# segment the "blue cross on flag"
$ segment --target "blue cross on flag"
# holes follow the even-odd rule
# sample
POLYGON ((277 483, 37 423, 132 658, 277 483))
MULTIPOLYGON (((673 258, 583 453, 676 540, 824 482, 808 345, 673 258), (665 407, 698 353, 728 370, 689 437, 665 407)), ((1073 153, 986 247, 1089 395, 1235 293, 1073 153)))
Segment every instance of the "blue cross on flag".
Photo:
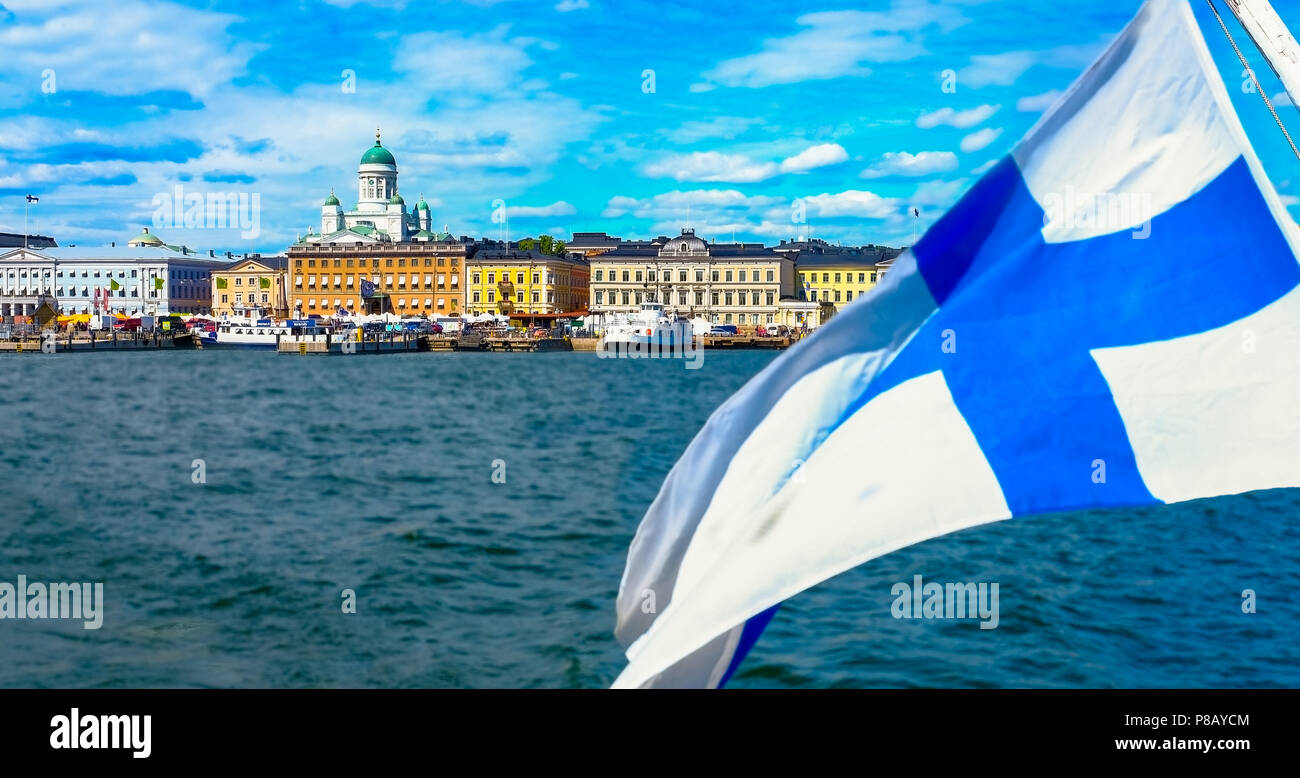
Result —
POLYGON ((1165 503, 1300 484, 1300 236, 1252 150, 1186 0, 1150 0, 1097 61, 1018 144, 903 256, 876 288, 771 364, 715 412, 667 477, 632 542, 618 597, 616 632, 630 660, 615 687, 717 687, 726 683, 783 600, 863 562, 933 537, 985 523, 1046 512, 1165 503))

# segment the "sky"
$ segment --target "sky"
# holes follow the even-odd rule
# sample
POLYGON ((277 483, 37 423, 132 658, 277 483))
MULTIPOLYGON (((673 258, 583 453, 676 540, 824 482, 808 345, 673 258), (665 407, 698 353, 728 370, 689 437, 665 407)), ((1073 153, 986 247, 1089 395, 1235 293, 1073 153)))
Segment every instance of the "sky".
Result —
MULTIPOLYGON (((67 245, 120 245, 146 226, 168 242, 202 250, 279 252, 320 221, 320 206, 333 188, 346 208, 355 202, 357 164, 379 129, 399 168, 398 186, 409 210, 424 195, 436 229, 497 239, 598 230, 630 239, 676 234, 687 224, 705 239, 775 242, 808 236, 846 244, 908 245, 1020 138, 1134 14, 1138 1, 887 0, 715 3, 662 0, 382 0, 165 2, 150 0, 0 0, 0 231, 22 232, 26 193, 41 197, 30 209, 30 229, 67 245), (178 189, 185 196, 215 199, 239 193, 258 205, 256 228, 178 222, 158 211, 178 189)), ((1203 1, 1191 4, 1255 148, 1293 215, 1300 215, 1300 167, 1203 1)), ((1300 134, 1300 115, 1221 1, 1220 10, 1290 129, 1300 134)), ((1300 0, 1276 0, 1273 5, 1293 30, 1300 30, 1300 0)))

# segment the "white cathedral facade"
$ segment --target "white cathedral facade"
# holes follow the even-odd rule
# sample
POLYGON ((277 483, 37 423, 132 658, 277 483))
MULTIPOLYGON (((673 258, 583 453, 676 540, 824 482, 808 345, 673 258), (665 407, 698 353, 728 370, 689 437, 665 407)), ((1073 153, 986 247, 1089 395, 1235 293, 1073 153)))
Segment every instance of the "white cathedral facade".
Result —
POLYGON ((405 202, 398 190, 398 172, 394 156, 382 143, 377 129, 374 144, 362 155, 358 170, 357 202, 354 209, 345 211, 333 190, 323 205, 321 211, 321 228, 318 234, 310 231, 298 240, 298 244, 350 244, 420 242, 448 239, 446 232, 436 233, 431 230, 430 208, 422 195, 413 212, 407 212, 405 202))

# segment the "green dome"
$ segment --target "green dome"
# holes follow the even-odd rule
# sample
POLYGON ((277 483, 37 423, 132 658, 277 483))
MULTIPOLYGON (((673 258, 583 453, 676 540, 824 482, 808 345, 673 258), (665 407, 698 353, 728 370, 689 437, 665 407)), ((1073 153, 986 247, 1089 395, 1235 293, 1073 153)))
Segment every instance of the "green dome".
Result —
POLYGON ((129 241, 128 245, 132 243, 154 246, 159 246, 163 245, 163 241, 155 235, 150 234, 148 228, 143 228, 142 233, 129 241))
POLYGON ((404 199, 400 195, 395 193, 388 201, 389 204, 397 204, 404 205, 404 199))
POLYGON ((428 203, 424 199, 422 194, 420 199, 416 205, 416 211, 429 211, 430 209, 428 203))
POLYGON ((331 193, 324 203, 325 206, 339 206, 340 202, 332 190, 331 193))
POLYGON ((361 164, 376 164, 395 165, 395 160, 392 154, 386 149, 377 143, 375 146, 367 150, 361 159, 361 164))

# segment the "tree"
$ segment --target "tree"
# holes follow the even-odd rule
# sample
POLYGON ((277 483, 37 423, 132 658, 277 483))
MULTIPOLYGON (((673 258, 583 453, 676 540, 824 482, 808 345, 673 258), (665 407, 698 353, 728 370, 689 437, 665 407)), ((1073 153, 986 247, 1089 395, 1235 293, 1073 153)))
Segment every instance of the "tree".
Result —
POLYGON ((563 240, 559 240, 548 234, 542 234, 538 238, 526 237, 517 242, 518 249, 524 251, 536 249, 545 255, 564 256, 566 248, 566 244, 563 240))

